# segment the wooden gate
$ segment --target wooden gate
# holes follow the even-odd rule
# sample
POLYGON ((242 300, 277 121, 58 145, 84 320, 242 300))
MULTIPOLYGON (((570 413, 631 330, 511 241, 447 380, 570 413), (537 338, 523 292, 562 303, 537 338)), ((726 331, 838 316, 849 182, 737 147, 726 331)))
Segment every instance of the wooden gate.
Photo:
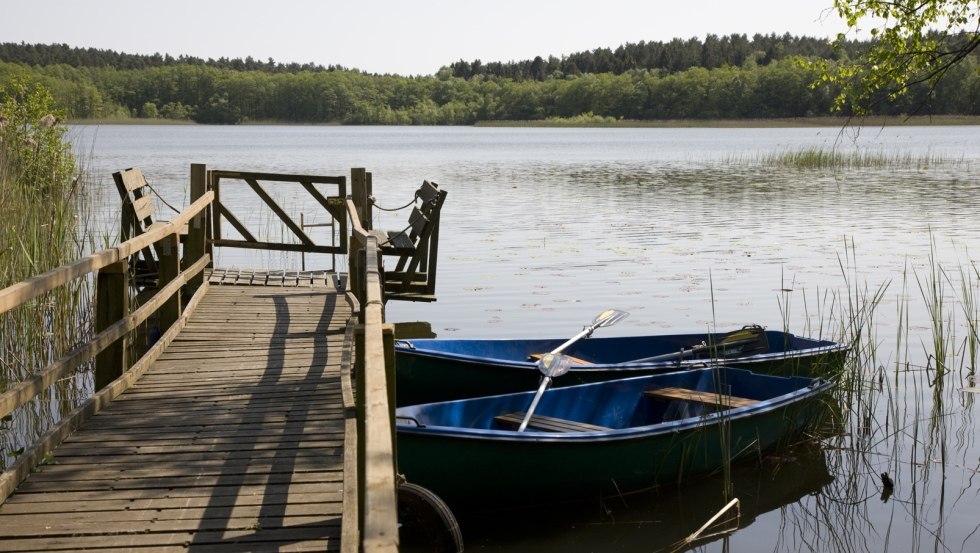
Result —
POLYGON ((345 176, 316 176, 215 170, 210 172, 210 185, 215 194, 213 216, 213 246, 328 254, 347 254, 348 228, 346 208, 347 180, 345 176), (276 241, 257 238, 261 232, 257 229, 249 229, 242 219, 235 215, 228 199, 233 191, 228 188, 241 185, 245 185, 258 196, 298 242, 276 241), (298 184, 314 201, 303 205, 305 218, 310 220, 314 216, 324 214, 335 224, 330 243, 316 243, 294 216, 281 206, 265 186, 264 182, 280 188, 285 183, 298 184), (231 237, 222 231, 223 220, 235 228, 240 237, 231 237), (329 195, 316 186, 336 186, 336 191, 329 195), (222 182, 226 188, 222 192, 222 182))

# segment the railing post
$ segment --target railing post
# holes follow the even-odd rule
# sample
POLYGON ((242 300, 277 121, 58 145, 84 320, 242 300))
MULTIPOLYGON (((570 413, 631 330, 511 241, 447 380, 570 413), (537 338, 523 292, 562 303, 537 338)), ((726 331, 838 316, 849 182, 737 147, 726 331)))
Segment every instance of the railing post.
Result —
MULTIPOLYGON (((206 246, 206 214, 209 208, 193 216, 188 225, 188 232, 184 246, 184 255, 181 268, 186 269, 195 263, 204 255, 206 246)), ((199 199, 206 193, 207 185, 207 170, 205 164, 192 164, 190 178, 190 203, 199 199)), ((188 297, 203 283, 203 273, 192 278, 187 285, 188 297)))
MULTIPOLYGON (((175 279, 179 273, 179 239, 177 234, 169 234, 160 240, 159 288, 163 288, 175 279)), ((160 327, 161 333, 166 332, 180 317, 182 309, 180 293, 175 293, 160 307, 160 327)))
POLYGON ((357 210, 358 216, 360 219, 361 227, 366 230, 373 230, 372 219, 371 197, 372 191, 371 174, 367 172, 364 168, 351 168, 351 196, 357 210))
MULTIPOLYGON (((390 323, 383 323, 382 328, 382 339, 383 343, 385 367, 390 424, 392 429, 395 429, 396 389, 395 344, 395 325, 390 323)), ((393 432, 392 439, 392 453, 395 472, 398 475, 397 454, 397 442, 393 432)))
MULTIPOLYGON (((129 314, 128 261, 122 260, 107 266, 98 271, 96 286, 96 333, 104 330, 129 314)), ((123 336, 96 355, 95 380, 95 392, 121 376, 127 366, 126 360, 127 352, 127 339, 123 336)))
MULTIPOLYGON (((363 307, 364 297, 364 284, 363 280, 364 274, 364 249, 365 245, 362 237, 356 233, 351 236, 349 241, 348 256, 349 267, 348 272, 348 285, 352 294, 363 307)), ((359 319, 363 322, 363 316, 359 319)))

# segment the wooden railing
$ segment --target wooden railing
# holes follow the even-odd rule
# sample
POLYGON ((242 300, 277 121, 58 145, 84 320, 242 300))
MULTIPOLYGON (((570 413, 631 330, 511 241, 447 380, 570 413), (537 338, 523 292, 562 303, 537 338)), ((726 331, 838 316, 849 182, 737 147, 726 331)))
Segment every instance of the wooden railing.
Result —
MULTIPOLYGON (((352 169, 352 198, 347 200, 347 208, 351 221, 349 261, 350 290, 349 297, 358 316, 356 332, 356 359, 354 379, 358 429, 357 504, 361 507, 358 517, 361 536, 356 539, 343 538, 341 543, 360 543, 363 551, 394 552, 398 550, 397 496, 394 429, 394 327, 383 323, 384 298, 381 278, 380 251, 377 238, 362 223, 364 216, 370 221, 370 209, 364 187, 369 185, 371 176, 362 169, 352 169)), ((354 526, 345 524, 345 529, 354 526)))
POLYGON ((14 285, 0 291, 0 313, 5 313, 59 287, 92 274, 96 276, 95 336, 0 395, 0 417, 6 417, 32 400, 74 370, 95 359, 95 393, 43 434, 31 448, 20 455, 14 465, 0 475, 0 502, 6 499, 46 454, 59 444, 79 425, 132 385, 158 357, 183 327, 208 287, 203 281, 203 272, 211 259, 205 253, 205 212, 213 199, 213 194, 206 191, 206 167, 193 164, 191 174, 192 204, 173 220, 137 237, 14 285), (159 288, 144 304, 129 312, 128 259, 143 249, 159 242, 165 255, 161 259, 159 288), (130 367, 127 361, 127 339, 134 330, 158 311, 162 335, 152 348, 130 367), (179 260, 178 233, 186 224, 190 227, 183 258, 179 260), (191 299, 182 306, 182 296, 191 299))

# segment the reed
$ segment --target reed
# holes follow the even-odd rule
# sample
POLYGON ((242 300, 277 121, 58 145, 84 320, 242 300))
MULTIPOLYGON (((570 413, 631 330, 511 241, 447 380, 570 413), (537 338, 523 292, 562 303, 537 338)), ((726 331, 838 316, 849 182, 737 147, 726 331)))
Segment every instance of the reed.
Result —
MULTIPOLYGON (((912 169, 923 170, 935 165, 946 164, 954 161, 939 155, 915 155, 908 153, 861 150, 845 151, 835 148, 817 147, 813 146, 792 150, 787 150, 762 154, 757 161, 764 166, 805 170, 822 169, 912 169)), ((732 158, 730 162, 746 162, 741 158, 732 158)))
MULTIPOLYGON (((59 123, 63 115, 56 110, 50 93, 36 84, 12 83, 0 92, 0 214, 0 289, 76 259, 82 252, 84 234, 79 223, 79 212, 83 204, 82 181, 76 173, 75 159, 66 137, 67 129, 59 123)), ((90 317, 89 313, 90 283, 80 279, 0 315, 0 393, 61 356, 79 343, 89 333, 90 317)), ((7 467, 30 440, 44 432, 54 413, 65 413, 90 387, 83 374, 75 374, 16 412, 0 426, 0 466, 7 467)))
MULTIPOLYGON (((892 542, 913 543, 912 549, 931 543, 931 536, 948 534, 955 526, 944 526, 950 516, 972 516, 951 511, 945 499, 971 493, 948 488, 964 470, 964 459, 976 459, 975 424, 970 412, 973 395, 962 387, 974 385, 980 315, 976 298, 980 290, 980 274, 974 262, 953 271, 942 262, 934 242, 923 260, 909 259, 898 278, 873 286, 862 281, 855 244, 849 240, 839 261, 844 284, 834 295, 820 327, 832 329, 838 339, 853 347, 843 371, 839 374, 836 401, 840 420, 835 431, 820 437, 834 481, 813 499, 794 506, 785 516, 795 517, 796 530, 814 550, 852 550, 879 549, 892 542), (905 515, 902 524, 890 524, 896 508, 905 515), (883 336, 894 326, 893 348, 883 336)), ((790 317, 787 299, 782 315, 790 317)))

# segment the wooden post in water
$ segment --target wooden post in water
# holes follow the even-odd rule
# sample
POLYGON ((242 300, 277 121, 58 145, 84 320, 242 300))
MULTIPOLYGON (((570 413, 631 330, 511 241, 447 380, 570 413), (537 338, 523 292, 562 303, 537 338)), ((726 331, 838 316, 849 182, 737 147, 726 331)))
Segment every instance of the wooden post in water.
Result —
MULTIPOLYGON (((184 246, 184 257, 182 261, 182 268, 185 269, 191 266, 204 255, 206 248, 206 214, 210 208, 195 215, 189 223, 188 232, 184 246)), ((191 164, 190 201, 192 203, 200 198, 206 193, 207 185, 207 170, 204 164, 191 164)), ((203 273, 193 277, 187 284, 187 297, 191 296, 203 282, 203 273)))
MULTIPOLYGON (((96 286, 96 334, 129 315, 128 261, 122 260, 107 266, 98 271, 96 286)), ((127 337, 121 337, 96 355, 95 380, 95 391, 98 391, 121 375, 127 366, 126 360, 127 352, 127 337)))

